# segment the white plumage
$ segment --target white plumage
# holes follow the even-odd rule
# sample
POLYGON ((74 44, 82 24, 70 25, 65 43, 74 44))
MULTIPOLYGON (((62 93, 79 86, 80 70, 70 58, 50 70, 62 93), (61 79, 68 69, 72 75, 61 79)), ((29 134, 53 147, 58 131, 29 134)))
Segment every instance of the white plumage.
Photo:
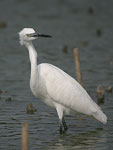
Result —
POLYGON ((60 133, 64 133, 67 129, 67 126, 63 116, 64 113, 70 113, 70 111, 74 111, 88 115, 92 116, 99 121, 105 124, 107 122, 107 118, 105 114, 103 113, 101 109, 91 98, 83 87, 74 79, 62 70, 55 66, 47 63, 42 63, 37 66, 37 53, 32 43, 32 39, 33 40, 40 36, 46 37, 50 37, 51 36, 40 34, 36 34, 34 30, 31 28, 25 28, 20 32, 19 33, 20 39, 20 43, 24 45, 28 48, 30 60, 31 62, 31 70, 30 87, 34 95, 42 100, 48 105, 56 109, 57 112, 60 120, 60 133))

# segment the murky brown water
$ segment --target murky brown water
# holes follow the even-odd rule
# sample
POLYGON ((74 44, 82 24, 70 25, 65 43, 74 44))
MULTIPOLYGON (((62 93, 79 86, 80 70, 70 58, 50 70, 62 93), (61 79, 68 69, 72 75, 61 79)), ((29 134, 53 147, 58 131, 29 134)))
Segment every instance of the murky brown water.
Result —
POLYGON ((113 8, 112 10, 113 0, 105 1, 107 0, 100 1, 96 0, 92 1, 88 0, 48 0, 44 1, 38 0, 0 0, 0 21, 3 20, 7 22, 7 27, 0 30, 0 90, 2 90, 0 97, 0 150, 17 150, 21 149, 21 127, 23 122, 28 122, 29 126, 29 149, 52 150, 73 150, 78 149, 83 150, 87 149, 92 150, 113 150, 113 94, 109 94, 105 93, 105 102, 101 106, 103 110, 108 116, 108 121, 107 125, 103 125, 92 119, 85 117, 80 115, 74 116, 67 116, 66 119, 69 129, 66 135, 59 135, 59 124, 56 111, 48 107, 39 100, 36 99, 32 94, 29 87, 30 65, 27 51, 25 47, 21 47, 19 43, 18 35, 17 33, 24 27, 32 27, 40 32, 52 35, 53 39, 40 39, 35 42, 35 46, 39 54, 39 58, 38 62, 46 62, 51 63, 59 67, 75 78, 75 69, 73 53, 72 49, 75 47, 80 47, 80 57, 84 86, 96 102, 96 88, 98 84, 102 84, 105 88, 109 85, 113 85, 113 8), (35 114, 31 115, 26 114, 26 107, 28 103, 32 103, 38 110, 35 114), (62 48, 67 44, 69 48, 67 53, 62 52, 62 48))

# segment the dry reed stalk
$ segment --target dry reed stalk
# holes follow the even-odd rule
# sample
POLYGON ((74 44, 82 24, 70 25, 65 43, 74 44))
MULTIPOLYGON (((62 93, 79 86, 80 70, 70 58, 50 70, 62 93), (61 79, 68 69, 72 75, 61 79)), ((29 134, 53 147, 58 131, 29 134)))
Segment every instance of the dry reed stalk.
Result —
POLYGON ((102 86, 103 85, 98 85, 97 89, 96 93, 97 91, 97 98, 98 104, 104 103, 104 90, 102 86))
POLYGON ((78 48, 74 48, 74 53, 75 61, 76 71, 77 81, 83 86, 81 73, 80 70, 80 64, 79 59, 78 48))
POLYGON ((22 150, 28 150, 28 124, 26 123, 24 123, 22 127, 22 150))

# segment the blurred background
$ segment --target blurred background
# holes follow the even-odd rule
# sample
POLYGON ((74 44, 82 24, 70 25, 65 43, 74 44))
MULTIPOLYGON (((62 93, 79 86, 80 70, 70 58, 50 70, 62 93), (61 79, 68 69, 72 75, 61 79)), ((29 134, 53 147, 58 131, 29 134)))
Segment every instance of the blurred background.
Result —
POLYGON ((41 33, 48 34, 54 36, 50 39, 46 39, 40 38, 34 42, 36 48, 39 56, 38 63, 45 62, 51 63, 59 67, 75 78, 75 65, 74 61, 73 48, 79 48, 79 55, 83 84, 85 88, 93 99, 97 102, 96 91, 97 86, 101 84, 105 90, 109 85, 113 85, 113 1, 99 0, 54 0, 9 0, 0 0, 0 150, 17 150, 21 149, 21 129, 23 121, 29 123, 29 149, 36 150, 34 149, 53 150, 83 150, 87 149, 94 150, 113 150, 113 94, 105 92, 104 97, 104 103, 100 105, 108 117, 108 121, 107 125, 103 125, 94 120, 82 115, 73 116, 66 116, 66 121, 69 127, 67 134, 60 137, 59 132, 59 121, 55 111, 44 104, 33 96, 29 87, 30 69, 30 65, 27 48, 20 46, 19 41, 18 32, 25 27, 31 27, 41 33), (26 107, 29 102, 33 104, 38 111, 33 114, 26 114, 26 107))

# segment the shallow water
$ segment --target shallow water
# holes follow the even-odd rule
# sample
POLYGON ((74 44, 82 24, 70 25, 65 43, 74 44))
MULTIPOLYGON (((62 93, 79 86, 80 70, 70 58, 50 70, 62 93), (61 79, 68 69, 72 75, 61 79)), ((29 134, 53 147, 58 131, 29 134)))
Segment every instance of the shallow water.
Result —
POLYGON ((73 53, 73 47, 79 47, 79 51, 82 75, 84 86, 93 99, 96 101, 96 87, 101 83, 105 89, 109 85, 113 85, 113 43, 112 45, 113 37, 113 1, 109 0, 109 3, 105 0, 101 1, 96 0, 92 1, 88 0, 75 0, 77 1, 69 0, 48 0, 44 1, 38 0, 9 0, 0 0, 0 21, 3 20, 7 22, 7 28, 0 28, 0 90, 2 90, 0 93, 0 149, 17 150, 21 149, 21 131, 22 123, 26 121, 29 125, 29 149, 52 150, 74 150, 76 149, 83 150, 87 149, 92 150, 113 150, 113 94, 105 93, 105 100, 101 107, 108 117, 108 121, 107 125, 103 125, 92 119, 82 115, 70 116, 66 116, 66 121, 69 127, 69 129, 65 135, 59 135, 58 127, 59 123, 55 110, 48 107, 39 100, 36 99, 32 94, 29 87, 30 65, 27 51, 25 47, 21 47, 19 43, 18 35, 17 33, 24 27, 32 27, 43 33, 52 35, 54 37, 50 39, 40 39, 34 42, 36 49, 38 49, 39 58, 38 63, 43 62, 49 62, 59 67, 75 78, 75 67, 73 53), (37 113, 30 115, 26 114, 26 107, 31 102, 37 109, 37 113), (64 45, 68 45, 68 52, 64 54, 63 49, 64 45), (100 34, 95 31, 99 30, 100 34))

